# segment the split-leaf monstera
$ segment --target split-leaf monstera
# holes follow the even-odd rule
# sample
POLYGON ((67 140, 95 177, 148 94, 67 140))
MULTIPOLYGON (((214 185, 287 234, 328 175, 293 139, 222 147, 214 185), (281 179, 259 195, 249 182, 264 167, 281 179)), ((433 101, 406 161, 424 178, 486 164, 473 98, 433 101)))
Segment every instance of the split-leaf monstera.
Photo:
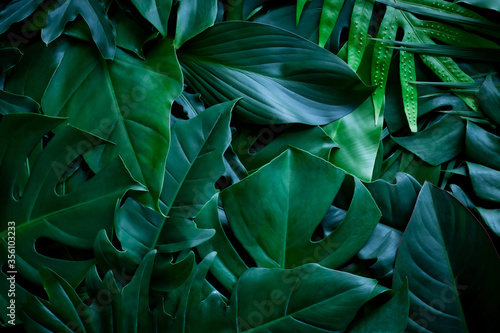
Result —
POLYGON ((500 324, 500 187, 499 0, 301 0, 284 2, 267 0, 17 0, 0 3, 0 327, 29 332, 196 332, 353 332, 495 332, 500 324))

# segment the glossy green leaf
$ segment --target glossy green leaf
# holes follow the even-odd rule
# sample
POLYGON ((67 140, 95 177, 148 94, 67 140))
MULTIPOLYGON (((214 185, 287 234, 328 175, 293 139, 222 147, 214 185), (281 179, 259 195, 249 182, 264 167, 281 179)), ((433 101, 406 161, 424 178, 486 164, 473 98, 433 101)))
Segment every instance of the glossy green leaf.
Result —
POLYGON ((406 281, 397 292, 392 296, 390 300, 367 314, 358 321, 355 321, 353 326, 350 326, 347 332, 350 333, 362 333, 366 332, 381 333, 400 333, 405 331, 407 324, 407 320, 409 312, 409 294, 407 281, 406 281))
MULTIPOLYGON (((0 13, 0 34, 4 33, 9 29, 11 25, 15 23, 23 20, 33 13, 37 8, 39 4, 43 2, 43 0, 20 0, 16 1, 11 1, 6 8, 3 9, 0 13)), ((18 36, 12 36, 11 38, 20 37, 18 36)), ((15 35, 15 33, 12 34, 15 35)))
POLYGON ((147 19, 164 37, 167 33, 167 26, 171 10, 172 4, 172 0, 131 0, 143 17, 147 19))
POLYGON ((104 228, 110 230, 114 207, 117 201, 130 189, 140 190, 119 158, 105 167, 96 175, 71 192, 61 195, 55 192, 55 187, 68 166, 88 150, 92 148, 91 144, 82 148, 79 144, 83 141, 96 138, 90 134, 69 126, 62 126, 61 130, 47 145, 40 154, 30 172, 25 188, 20 192, 15 192, 16 178, 24 166, 27 156, 40 141, 41 137, 56 126, 62 123, 64 119, 32 114, 14 114, 3 116, 0 126, 1 143, 0 153, 2 157, 0 172, 3 183, 0 194, 1 202, 2 229, 1 233, 2 243, 3 263, 7 262, 8 221, 16 221, 16 251, 17 263, 15 269, 28 281, 37 285, 40 280, 38 269, 43 266, 51 268, 73 285, 81 281, 89 268, 93 265, 94 260, 63 260, 42 254, 37 251, 37 240, 45 237, 70 248, 89 250, 98 231, 104 228))
POLYGON ((233 146, 237 155, 247 170, 254 170, 266 164, 279 155, 291 146, 307 151, 328 161, 332 150, 338 146, 325 132, 321 127, 299 127, 295 126, 281 133, 283 127, 277 127, 263 128, 258 132, 259 136, 253 136, 247 133, 240 133, 236 132, 233 136, 232 146, 233 146), (256 141, 267 143, 264 147, 255 152, 251 150, 256 141))
POLYGON ((216 192, 214 185, 217 180, 224 172, 224 166, 222 156, 229 145, 231 135, 229 126, 230 116, 236 101, 230 101, 208 108, 197 116, 187 121, 181 120, 172 127, 172 140, 169 154, 167 158, 164 182, 164 189, 160 198, 164 214, 172 216, 178 215, 186 218, 194 217, 203 206, 216 192))
POLYGON ((319 30, 319 46, 324 47, 332 32, 337 21, 337 19, 344 4, 344 1, 336 0, 325 0, 323 5, 320 23, 319 30))
POLYGON ((373 119, 374 110, 370 98, 363 103, 353 112, 343 118, 323 127, 325 131, 338 145, 341 148, 333 151, 330 160, 335 166, 339 167, 365 181, 371 181, 375 165, 376 158, 382 131, 382 122, 375 123, 373 119))
POLYGON ((199 230, 189 218, 195 216, 201 208, 216 192, 214 184, 224 171, 222 156, 229 145, 230 135, 229 127, 230 113, 235 102, 228 102, 211 107, 190 120, 180 120, 172 127, 172 141, 166 164, 163 191, 160 198, 161 208, 165 217, 130 200, 118 209, 115 224, 118 237, 122 243, 122 247, 138 260, 153 248, 161 252, 175 252, 197 246, 214 235, 213 230, 199 230))
POLYGON ((451 195, 427 183, 420 192, 412 217, 404 234, 396 262, 392 288, 399 289, 408 277, 410 296, 410 311, 407 332, 420 332, 424 329, 433 332, 453 331, 458 332, 495 330, 499 323, 500 318, 495 315, 500 307, 500 300, 496 286, 500 278, 500 261, 486 233, 474 216, 451 195), (478 261, 483 264, 478 266, 478 261))
POLYGON ((391 183, 381 179, 370 183, 365 183, 365 185, 372 195, 382 213, 381 221, 380 222, 399 230, 404 231, 410 218, 419 192, 421 188, 420 184, 412 177, 405 173, 397 173, 395 177, 395 182, 391 183))
POLYGON ((474 191, 479 198, 490 201, 500 202, 500 171, 495 170, 479 164, 468 162, 467 163, 470 178, 472 185, 474 191))
POLYGON ((356 179, 348 181, 354 187, 352 201, 346 216, 339 227, 322 241, 311 241, 313 233, 335 198, 344 180, 345 174, 326 161, 297 149, 289 149, 278 157, 252 175, 222 191, 221 196, 231 229, 235 236, 260 267, 280 267, 284 268, 295 267, 306 262, 319 262, 328 267, 339 267, 354 255, 368 239, 380 217, 380 212, 365 187, 356 179), (309 198, 311 205, 302 205, 303 197, 309 198), (309 170, 317 170, 313 174, 309 170))
POLYGON ((268 25, 246 22, 228 22, 215 25, 185 44, 179 51, 179 58, 188 84, 201 94, 204 100, 210 105, 236 98, 243 97, 235 109, 237 117, 245 121, 259 124, 302 123, 313 125, 322 125, 343 117, 355 109, 370 93, 371 89, 365 86, 347 64, 334 55, 312 43, 286 31, 268 25), (254 65, 248 65, 248 59, 253 59, 254 65))
MULTIPOLYGON (((94 50, 84 43, 61 41, 52 48, 53 54, 48 53, 43 61, 55 66, 50 74, 40 67, 32 71, 46 79, 50 78, 41 98, 42 108, 47 115, 69 117, 69 123, 115 143, 84 157, 94 172, 99 170, 120 155, 135 179, 147 186, 149 192, 135 196, 146 205, 159 211, 158 200, 163 183, 165 162, 170 139, 169 126, 169 114, 171 103, 181 92, 181 74, 171 40, 166 40, 150 50, 144 62, 119 49, 114 61, 104 62, 94 50)), ((29 60, 32 54, 26 62, 17 66, 16 78, 9 87, 16 92, 38 95, 40 88, 24 83, 26 78, 23 74, 25 70, 31 71, 29 60)))
POLYGON ((500 237, 500 209, 486 209, 478 207, 476 209, 485 222, 487 226, 491 228, 491 229, 496 235, 500 237))
POLYGON ((390 137, 398 144, 431 165, 436 166, 452 159, 462 152, 465 139, 465 126, 463 122, 460 118, 450 115, 446 115, 439 120, 425 129, 411 136, 405 137, 390 137))
POLYGON ((499 170, 500 170, 500 137, 493 134, 470 122, 467 122, 465 149, 467 159, 473 162, 479 163, 485 166, 499 170))
POLYGON ((105 11, 105 5, 103 1, 99 0, 66 0, 59 4, 56 8, 50 9, 47 20, 46 26, 42 29, 42 39, 47 44, 53 41, 63 33, 64 28, 67 23, 76 19, 80 14, 86 22, 92 34, 94 40, 102 55, 106 59, 113 59, 115 55, 115 37, 116 33, 114 28, 105 11))
POLYGON ((492 122, 498 126, 500 126, 500 116, 498 112, 500 105, 500 92, 493 82, 492 76, 488 76, 481 86, 479 92, 478 97, 479 103, 481 110, 492 122))
POLYGON ((177 19, 174 42, 176 47, 177 48, 181 47, 183 43, 202 32, 214 24, 217 14, 218 5, 217 0, 181 0, 179 6, 177 13, 177 19))
POLYGON ((380 223, 379 223, 374 230, 374 231, 370 238, 358 253, 358 258, 365 260, 375 259, 376 261, 370 268, 376 278, 380 279, 390 277, 392 276, 394 263, 396 258, 396 254, 402 237, 402 232, 380 223))
POLYGON ((231 299, 231 315, 237 323, 237 331, 244 332, 280 332, 284 331, 303 332, 321 332, 344 331, 362 305, 370 299, 376 286, 376 281, 347 273, 328 269, 316 264, 308 264, 291 270, 258 268, 250 269, 240 278, 231 299))

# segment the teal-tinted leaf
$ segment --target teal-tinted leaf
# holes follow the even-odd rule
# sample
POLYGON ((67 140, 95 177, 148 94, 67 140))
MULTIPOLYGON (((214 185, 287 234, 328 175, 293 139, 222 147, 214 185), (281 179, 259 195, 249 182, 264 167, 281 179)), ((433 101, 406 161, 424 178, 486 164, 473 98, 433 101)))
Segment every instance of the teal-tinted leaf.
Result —
POLYGON ((175 252, 197 246, 214 235, 213 230, 200 230, 189 218, 195 216, 201 208, 216 192, 214 185, 218 178, 223 174, 225 169, 222 156, 229 145, 230 135, 229 125, 230 115, 234 102, 227 102, 222 104, 211 107, 190 120, 180 120, 172 127, 172 141, 166 164, 163 190, 160 200, 161 209, 167 218, 130 200, 117 210, 116 227, 118 237, 122 243, 122 247, 131 253, 138 261, 149 251, 156 248, 161 252, 175 252))
POLYGON ((31 83, 22 84, 28 80, 24 74, 26 70, 34 77, 41 76, 41 83, 50 79, 41 99, 42 108, 47 115, 69 117, 69 123, 115 143, 95 151, 85 157, 93 171, 98 171, 120 155, 133 176, 138 181, 147 186, 149 193, 137 194, 136 198, 149 207, 159 210, 158 201, 163 182, 166 158, 170 141, 169 118, 170 105, 182 90, 180 70, 171 40, 166 40, 152 47, 146 56, 147 60, 142 61, 118 48, 115 61, 103 61, 93 48, 73 40, 73 44, 63 40, 51 49, 54 54, 44 54, 44 62, 49 64, 54 72, 49 74, 45 68, 38 66, 31 72, 30 63, 36 56, 30 55, 23 64, 16 66, 15 78, 10 88, 16 92, 39 96, 40 87, 31 83))
POLYGON ((491 75, 486 78, 486 79, 481 86, 479 91, 478 98, 481 112, 485 114, 489 118, 491 122, 500 127, 500 115, 498 111, 500 108, 500 92, 497 88, 494 83, 491 75))
POLYGON ((419 183, 412 177, 405 173, 396 173, 396 180, 393 184, 383 180, 377 180, 371 183, 365 183, 365 185, 372 195, 382 213, 381 221, 380 222, 404 232, 410 218, 421 187, 419 183))
POLYGON ((355 111, 344 117, 324 127, 325 132, 337 143, 340 149, 333 151, 330 160, 335 166, 339 167, 365 181, 371 181, 374 169, 382 131, 382 121, 379 121, 376 125, 373 119, 374 109, 370 99, 366 99, 355 111))
POLYGON ((490 9, 498 11, 500 11, 500 1, 496 0, 459 0, 456 2, 461 3, 466 3, 475 6, 483 8, 490 9))
POLYGON ((463 149, 465 137, 465 126, 463 122, 460 118, 450 115, 446 115, 435 123, 423 130, 411 136, 405 137, 398 137, 392 136, 392 139, 401 146, 416 155, 429 164, 436 166, 450 160, 458 155, 463 149))
POLYGON ((311 241, 312 235, 331 205, 344 180, 346 174, 329 163, 308 153, 295 149, 291 148, 250 176, 222 191, 221 196, 230 226, 235 236, 260 267, 295 267, 306 262, 319 262, 328 267, 338 267, 351 258, 367 241, 380 217, 380 213, 369 193, 359 180, 348 178, 347 183, 354 187, 352 202, 346 215, 340 226, 326 238, 320 241, 311 241), (304 205, 302 200, 307 196, 310 205, 304 205), (313 174, 310 170, 317 170, 313 174))
POLYGON ((260 138, 266 142, 271 141, 257 152, 250 152, 251 147, 259 137, 249 136, 246 132, 242 133, 237 132, 233 137, 232 145, 235 149, 241 162, 243 163, 247 170, 254 170, 266 164, 279 155, 291 146, 307 151, 326 160, 329 160, 331 150, 335 147, 339 146, 319 127, 309 127, 305 128, 296 126, 289 129, 283 133, 279 133, 284 129, 274 127, 268 128, 264 128, 258 132, 260 138))
POLYGON ((500 170, 500 137, 495 135, 492 133, 485 130, 471 122, 467 122, 465 146, 465 150, 468 160, 475 162, 494 169, 500 170))
POLYGON ((483 219, 487 226, 491 228, 491 229, 496 235, 500 237, 500 209, 486 209, 478 207, 476 207, 477 210, 480 215, 483 219))
POLYGON ((92 144, 83 147, 79 145, 82 141, 93 139, 98 143, 104 143, 90 134, 65 125, 47 145, 39 155, 31 171, 25 187, 22 193, 15 193, 16 178, 24 166, 27 156, 40 141, 42 136, 62 122, 63 118, 55 118, 34 114, 4 115, 0 124, 1 145, 0 154, 2 158, 0 172, 3 185, 0 191, 1 205, 0 214, 3 222, 1 234, 3 259, 7 260, 7 240, 8 234, 7 221, 16 221, 16 241, 17 271, 28 281, 37 284, 40 280, 38 268, 45 266, 54 270, 74 286, 81 281, 89 268, 93 265, 94 260, 63 260, 39 253, 34 246, 39 238, 45 237, 64 246, 84 250, 90 250, 95 237, 100 229, 110 230, 114 207, 117 201, 130 189, 142 190, 132 178, 120 159, 115 160, 93 177, 71 192, 63 195, 57 194, 54 189, 67 167, 82 154, 92 148, 92 144))
POLYGON ((11 25, 15 23, 23 20, 33 13, 35 11, 39 4, 43 2, 43 0, 19 0, 15 1, 11 1, 0 13, 0 34, 4 33, 9 29, 11 25))
POLYGON ((188 84, 203 96, 205 101, 211 105, 241 97, 244 97, 235 108, 236 114, 242 120, 258 124, 301 123, 312 125, 322 125, 338 119, 350 113, 369 96, 371 89, 365 86, 347 64, 331 53, 314 44, 286 31, 264 24, 245 22, 226 22, 215 25, 185 44, 179 51, 179 58, 188 84))
POLYGON ((175 216, 187 218, 194 217, 208 200, 217 192, 214 185, 225 169, 223 162, 222 155, 229 145, 231 136, 229 125, 231 111, 237 101, 230 101, 211 107, 190 120, 180 120, 172 127, 172 140, 169 154, 167 159, 163 191, 160 198, 163 212, 171 218, 175 216))
POLYGON ((29 97, 15 94, 0 90, 0 114, 6 115, 4 114, 23 113, 38 113, 40 108, 39 104, 29 97))
POLYGON ((402 235, 401 231, 392 228, 381 223, 379 223, 368 241, 358 253, 358 257, 363 260, 376 259, 376 262, 370 266, 370 270, 373 272, 373 276, 380 279, 392 276, 394 264, 402 235))
POLYGON ((66 0, 59 4, 59 6, 50 10, 47 19, 46 25, 42 30, 42 39, 47 44, 53 41, 62 34, 65 26, 69 22, 75 20, 78 15, 81 15, 86 22, 92 34, 94 40, 102 55, 106 59, 113 59, 115 55, 115 30, 105 11, 105 4, 100 0, 66 0))
POLYGON ((143 17, 147 19, 164 37, 167 33, 167 27, 172 5, 172 0, 131 0, 143 17))
POLYGON ((499 289, 496 287, 500 278, 500 261, 486 233, 474 216, 450 194, 426 183, 420 193, 411 219, 403 236, 394 271, 393 288, 400 288, 408 277, 410 296, 410 312, 407 331, 412 332, 420 332, 424 330, 432 332, 442 332, 451 331, 456 332, 495 331, 500 323, 500 318, 497 314, 500 307, 499 289))
POLYGON ((490 201, 500 202, 500 171, 495 170, 479 164, 468 162, 467 163, 470 178, 472 185, 474 191, 479 198, 490 201))
POLYGON ((364 333, 368 332, 373 333, 400 333, 405 331, 409 312, 409 298, 408 283, 406 280, 399 290, 394 294, 390 300, 368 313, 359 320, 354 322, 354 325, 350 326, 347 332, 350 333, 364 333))
POLYGON ((230 315, 237 323, 237 332, 282 332, 286 331, 297 332, 335 332, 344 331, 352 320, 360 307, 372 297, 376 284, 376 280, 368 279, 355 275, 325 268, 316 264, 309 264, 290 270, 258 268, 253 268, 249 270, 240 278, 231 298, 231 305, 230 315))
POLYGON ((179 6, 177 13, 177 19, 174 44, 175 43, 176 48, 181 47, 183 43, 202 32, 214 24, 217 16, 218 3, 217 0, 181 0, 179 6))

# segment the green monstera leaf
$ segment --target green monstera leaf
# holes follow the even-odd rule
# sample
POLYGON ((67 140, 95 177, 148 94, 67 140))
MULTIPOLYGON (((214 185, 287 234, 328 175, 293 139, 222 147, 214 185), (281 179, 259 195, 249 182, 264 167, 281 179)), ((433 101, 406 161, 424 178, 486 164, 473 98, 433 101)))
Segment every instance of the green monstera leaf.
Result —
MULTIPOLYGON (((222 191, 220 195, 231 231, 259 267, 293 268, 308 262, 318 262, 328 267, 337 268, 351 258, 369 238, 380 217, 380 213, 369 193, 359 180, 347 176, 346 183, 353 187, 352 202, 340 226, 323 240, 312 241, 313 234, 337 195, 346 177, 344 172, 325 161, 306 152, 295 149, 290 149, 248 177, 222 191), (304 195, 311 199, 311 205, 301 205, 304 195)), ((194 220, 200 227, 216 229, 216 237, 197 248, 203 256, 214 250, 221 254, 214 263, 214 273, 228 289, 232 289, 236 279, 245 268, 245 263, 231 245, 221 226, 217 209, 217 199, 213 198, 194 220)))
MULTIPOLYGON (((114 61, 104 61, 88 44, 66 39, 57 39, 41 56, 43 62, 51 65, 41 68, 29 61, 38 54, 30 54, 26 60, 18 65, 7 87, 10 91, 30 96, 39 101, 46 115, 69 117, 70 123, 114 143, 93 152, 85 157, 93 171, 98 171, 120 155, 136 180, 147 187, 149 192, 140 194, 136 198, 147 206, 159 211, 158 201, 163 182, 165 163, 170 138, 169 123, 169 113, 172 102, 181 93, 181 74, 171 39, 156 45, 146 56, 146 60, 140 60, 121 50, 117 51, 114 61), (37 85, 26 84, 26 73, 39 76, 41 80, 37 85)), ((36 47, 29 51, 38 52, 36 47)))
MULTIPOLYGON (((108 144, 88 133, 67 125, 61 125, 58 134, 39 152, 36 147, 45 134, 64 122, 64 118, 57 118, 34 114, 13 114, 3 116, 0 125, 1 144, 0 149, 1 162, 0 173, 3 182, 0 190, 1 206, 0 213, 2 224, 0 236, 1 240, 2 265, 6 265, 9 251, 9 236, 15 237, 15 246, 16 260, 15 264, 10 263, 8 271, 17 271, 25 280, 35 284, 40 284, 40 274, 38 270, 42 267, 49 267, 67 280, 71 285, 76 286, 83 278, 95 261, 91 259, 76 260, 69 257, 64 259, 52 257, 39 252, 37 241, 46 237, 62 248, 89 250, 98 231, 104 228, 110 230, 115 204, 130 189, 143 190, 131 177, 123 162, 118 158, 90 179, 77 180, 79 186, 62 192, 56 192, 62 179, 67 179, 74 172, 75 162, 86 151, 92 148, 94 140, 108 144), (25 168, 29 169, 28 176, 24 178, 25 168), (15 225, 15 231, 7 227, 15 225)), ((5 305, 7 300, 2 292, 1 304, 5 305)))

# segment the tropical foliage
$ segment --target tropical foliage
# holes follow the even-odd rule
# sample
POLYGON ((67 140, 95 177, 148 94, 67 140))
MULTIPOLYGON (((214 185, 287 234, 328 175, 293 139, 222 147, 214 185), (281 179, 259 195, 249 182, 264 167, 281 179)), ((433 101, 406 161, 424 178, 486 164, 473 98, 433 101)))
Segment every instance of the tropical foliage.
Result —
POLYGON ((500 61, 500 0, 308 0, 286 1, 256 0, 15 0, 0 4, 0 301, 2 326, 20 325, 27 332, 494 332, 500 325, 500 98, 498 69, 500 61))

